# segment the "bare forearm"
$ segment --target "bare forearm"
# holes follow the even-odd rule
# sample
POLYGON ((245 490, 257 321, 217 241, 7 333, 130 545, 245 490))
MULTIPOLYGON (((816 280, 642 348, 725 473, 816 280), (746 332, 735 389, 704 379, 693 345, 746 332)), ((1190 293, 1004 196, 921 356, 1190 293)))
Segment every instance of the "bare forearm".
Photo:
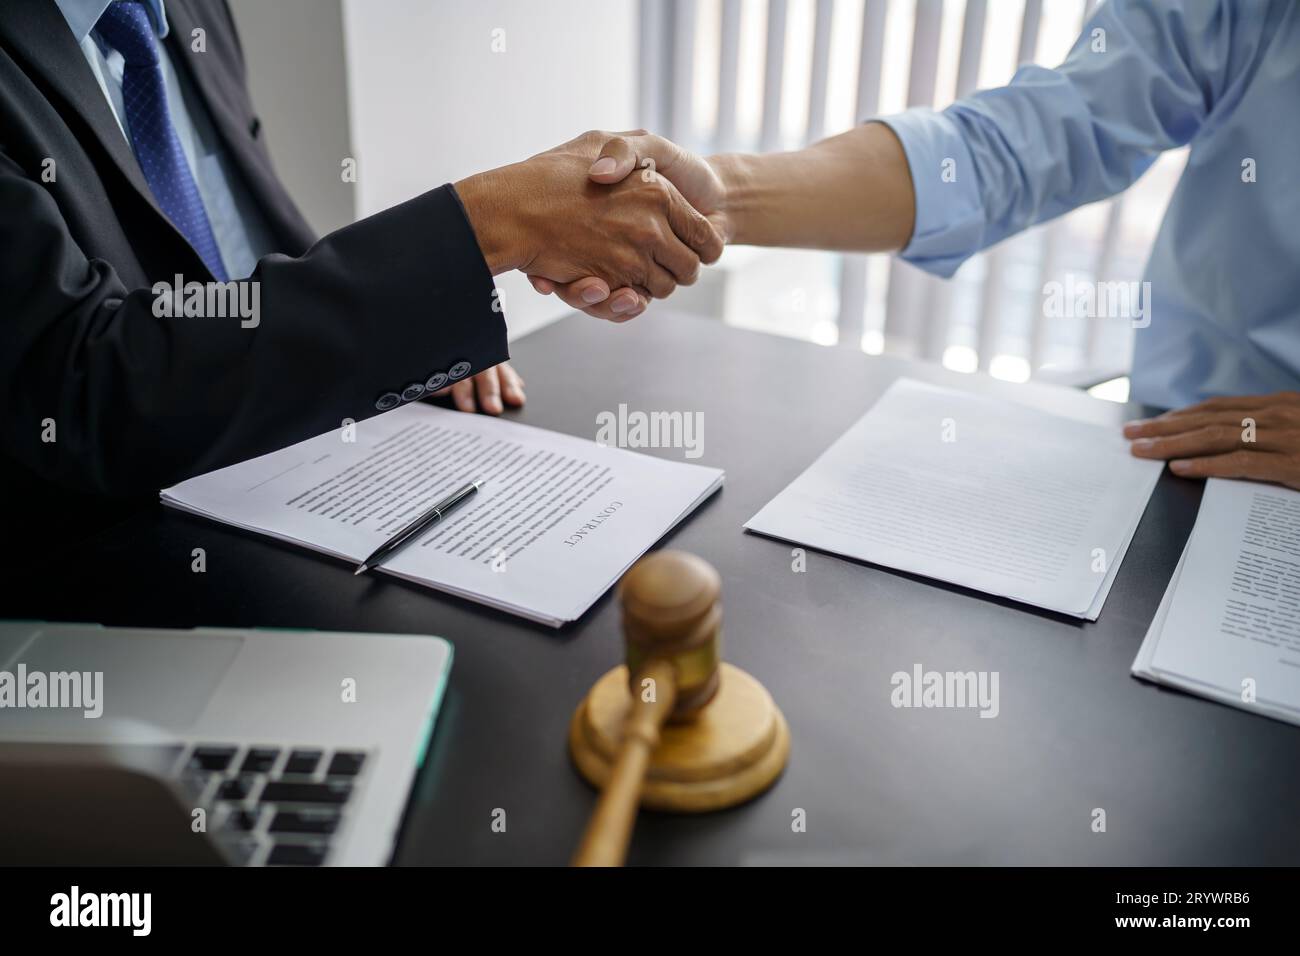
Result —
POLYGON ((531 255, 526 249, 527 238, 517 221, 518 195, 512 186, 519 177, 513 173, 523 164, 516 164, 512 167, 505 167, 476 174, 453 184, 478 241, 482 254, 492 276, 518 268, 531 255))
POLYGON ((730 243, 828 249, 847 251, 894 251, 906 245, 913 231, 915 208, 914 192, 905 153, 895 134, 882 123, 868 123, 799 151, 762 155, 728 154, 712 157, 709 161, 724 182, 730 243))

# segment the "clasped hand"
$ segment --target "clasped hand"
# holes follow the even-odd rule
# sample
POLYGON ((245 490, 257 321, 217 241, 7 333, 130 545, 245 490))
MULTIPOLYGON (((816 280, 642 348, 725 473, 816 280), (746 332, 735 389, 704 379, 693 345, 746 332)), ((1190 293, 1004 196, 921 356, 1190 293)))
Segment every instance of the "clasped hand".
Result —
POLYGON ((665 140, 636 130, 622 133, 591 132, 523 162, 473 176, 456 184, 492 274, 512 269, 524 271, 540 293, 558 292, 568 304, 601 318, 622 322, 642 313, 651 298, 666 298, 677 286, 695 283, 701 265, 717 261, 726 238, 721 209, 721 184, 705 162, 665 140))
MULTIPOLYGON (((701 265, 716 261, 728 236, 721 203, 722 183, 705 161, 661 138, 635 129, 622 133, 591 132, 525 161, 469 177, 455 186, 492 275, 513 269, 523 270, 540 293, 556 293, 568 304, 598 318, 619 322, 641 315, 651 298, 665 298, 678 286, 695 282, 701 265)), ((450 394, 460 411, 496 413, 524 403, 524 382, 507 361, 437 393, 450 394)))

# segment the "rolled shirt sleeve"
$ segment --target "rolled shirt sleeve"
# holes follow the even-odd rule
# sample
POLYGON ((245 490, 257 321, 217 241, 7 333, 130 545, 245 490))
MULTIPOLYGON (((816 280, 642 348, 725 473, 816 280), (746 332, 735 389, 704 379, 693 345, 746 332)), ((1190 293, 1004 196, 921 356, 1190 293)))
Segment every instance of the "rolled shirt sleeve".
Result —
POLYGON ((915 230, 901 257, 932 273, 950 277, 967 257, 1023 229, 1124 190, 1150 166, 1160 152, 1186 144, 1201 130, 1211 110, 1232 92, 1232 49, 1259 42, 1259 26, 1233 24, 1232 10, 1220 0, 1197 0, 1187 3, 1110 1, 1095 12, 1064 62, 1057 69, 1023 65, 1006 87, 974 92, 941 112, 915 108, 894 116, 873 118, 894 130, 906 153, 916 198, 915 230))
POLYGON ((966 258, 984 246, 986 216, 970 153, 958 125, 947 114, 917 107, 897 115, 879 120, 891 129, 903 144, 915 193, 915 223, 912 238, 900 254, 903 259, 943 278, 952 276, 966 258))

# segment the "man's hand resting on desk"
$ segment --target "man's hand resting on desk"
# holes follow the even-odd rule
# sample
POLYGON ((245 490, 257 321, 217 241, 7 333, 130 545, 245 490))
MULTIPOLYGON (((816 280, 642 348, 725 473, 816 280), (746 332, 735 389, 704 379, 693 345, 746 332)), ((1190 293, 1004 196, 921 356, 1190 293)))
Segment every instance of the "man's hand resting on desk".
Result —
POLYGON ((1300 490, 1300 392, 1282 392, 1263 396, 1217 397, 1187 408, 1167 412, 1155 418, 1127 423, 1124 436, 1132 440, 1131 453, 1137 457, 1170 460, 1170 470, 1181 476, 1197 478, 1216 477, 1266 481, 1300 490))
POLYGON ((694 283, 701 264, 717 260, 724 242, 712 224, 689 204, 665 177, 629 177, 612 186, 592 183, 587 176, 601 149, 616 134, 591 132, 526 161, 472 176, 454 184, 492 274, 514 269, 558 283, 577 283, 573 293, 587 306, 606 300, 611 289, 617 290, 609 305, 609 317, 639 313, 651 298, 665 298, 680 284, 694 283))
POLYGON ((505 407, 520 407, 525 403, 524 380, 507 361, 478 374, 460 381, 433 394, 433 398, 450 394, 457 409, 464 412, 474 412, 478 410, 494 415, 502 414, 505 407))

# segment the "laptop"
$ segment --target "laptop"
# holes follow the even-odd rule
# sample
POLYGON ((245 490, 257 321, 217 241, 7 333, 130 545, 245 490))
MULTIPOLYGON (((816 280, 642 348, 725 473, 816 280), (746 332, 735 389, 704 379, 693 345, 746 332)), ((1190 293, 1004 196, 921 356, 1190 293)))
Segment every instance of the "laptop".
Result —
POLYGON ((427 749, 453 657, 450 643, 431 636, 250 629, 169 630, 0 621, 0 842, 10 863, 89 864, 381 865, 392 857, 410 789, 427 749))

